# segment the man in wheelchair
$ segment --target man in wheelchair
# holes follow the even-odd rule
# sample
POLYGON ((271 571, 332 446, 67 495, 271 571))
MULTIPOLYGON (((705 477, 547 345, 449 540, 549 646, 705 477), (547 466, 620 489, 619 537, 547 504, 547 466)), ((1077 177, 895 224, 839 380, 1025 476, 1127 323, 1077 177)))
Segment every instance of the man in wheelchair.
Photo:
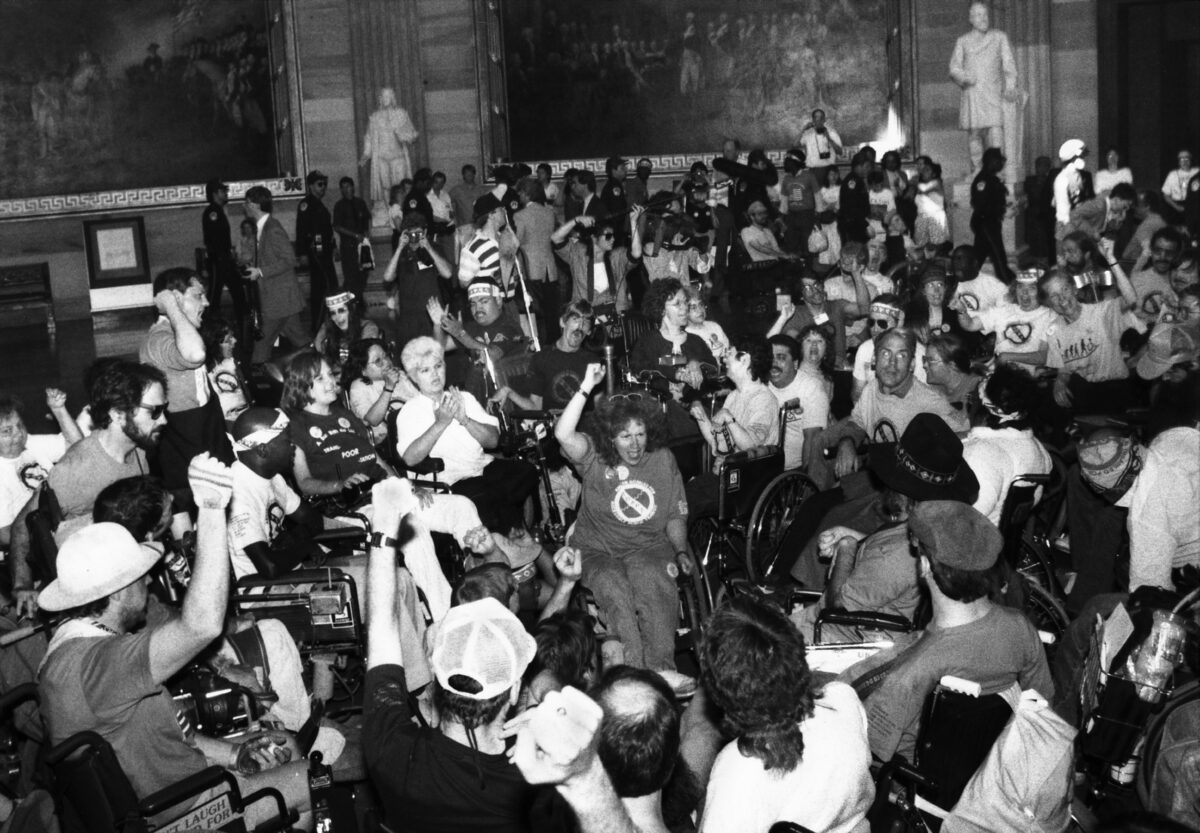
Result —
MULTIPOLYGON (((58 744, 80 731, 93 730, 108 740, 140 799, 214 764, 230 768, 245 793, 267 786, 278 788, 289 806, 301 812, 300 827, 312 829, 306 764, 282 735, 254 736, 238 743, 207 737, 181 719, 164 684, 222 633, 229 590, 225 514, 233 488, 230 468, 202 453, 190 463, 188 480, 198 508, 196 560, 180 615, 146 628, 148 574, 160 557, 159 551, 139 545, 127 530, 113 523, 92 524, 66 540, 57 558, 58 577, 39 593, 39 607, 62 617, 39 673, 42 708, 52 741, 58 744)), ((262 821, 254 804, 245 818, 251 827, 262 821)))
POLYGON ((948 675, 980 683, 984 694, 999 693, 1018 681, 1022 690, 1035 690, 1046 699, 1053 699, 1054 687, 1037 632, 1021 611, 996 604, 991 597, 997 589, 996 565, 1004 542, 998 530, 978 511, 962 502, 937 500, 919 503, 910 513, 908 525, 922 585, 928 589, 933 618, 911 643, 891 654, 878 655, 845 671, 843 678, 851 681, 866 704, 871 750, 875 758, 888 762, 897 753, 912 762, 923 703, 942 677, 948 675))

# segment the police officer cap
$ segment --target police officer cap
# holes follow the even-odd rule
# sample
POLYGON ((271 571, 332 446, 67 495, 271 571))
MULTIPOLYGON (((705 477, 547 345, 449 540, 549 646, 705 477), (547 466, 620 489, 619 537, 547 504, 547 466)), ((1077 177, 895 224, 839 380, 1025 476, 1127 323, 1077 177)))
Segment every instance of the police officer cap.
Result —
POLYGON ((309 173, 306 178, 306 185, 312 185, 321 182, 328 182, 328 177, 319 170, 315 169, 309 173))

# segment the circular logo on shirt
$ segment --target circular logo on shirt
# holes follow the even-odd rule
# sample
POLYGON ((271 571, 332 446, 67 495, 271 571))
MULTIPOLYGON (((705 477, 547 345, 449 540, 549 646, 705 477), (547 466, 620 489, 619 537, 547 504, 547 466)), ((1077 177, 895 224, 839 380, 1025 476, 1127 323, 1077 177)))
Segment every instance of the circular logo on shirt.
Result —
POLYGON ((217 219, 217 213, 215 210, 210 212, 208 216, 210 221, 216 221, 217 219))
POLYGON ((240 384, 235 374, 228 371, 219 371, 214 375, 213 380, 214 386, 218 393, 232 393, 240 390, 240 384))
POLYGON ((675 579, 679 577, 679 568, 673 561, 666 564, 666 572, 670 578, 675 579))
POLYGON ((324 435, 320 428, 316 426, 311 426, 308 433, 311 437, 319 442, 323 440, 324 435))
POLYGON ((612 193, 616 196, 621 196, 623 192, 621 188, 619 187, 614 187, 612 193))
POLYGON ((630 474, 629 468, 622 464, 615 467, 615 473, 619 481, 623 481, 628 479, 630 474))
POLYGON ((40 463, 32 462, 21 467, 18 473, 19 480, 31 491, 35 490, 47 480, 48 476, 48 472, 40 463))
POLYGON ((873 443, 894 443, 898 441, 898 433, 893 423, 888 419, 884 418, 876 422, 872 436, 873 443))
POLYGON ((958 296, 964 308, 969 311, 977 311, 980 307, 980 303, 978 297, 972 293, 968 292, 963 292, 958 296))
POLYGON ((627 525, 635 526, 644 523, 653 517, 657 508, 654 489, 647 483, 637 480, 626 480, 617 486, 611 504, 612 513, 619 521, 627 525))
POLYGON ((849 180, 849 181, 845 183, 848 188, 853 189, 856 187, 856 181, 853 180, 849 180))
POLYGON ((1017 345, 1023 345, 1028 341, 1032 333, 1032 325, 1026 322, 1011 322, 1005 328, 1003 332, 1004 338, 1011 343, 1017 345))
POLYGON ((344 417, 340 417, 338 420, 338 426, 344 430, 348 430, 350 427, 350 423, 348 419, 344 417))
POLYGON ((556 374, 551 381, 551 391, 554 398, 560 402, 568 402, 580 388, 581 381, 579 376, 572 371, 568 370, 556 374))
POLYGON ((981 181, 976 186, 976 190, 982 192, 986 189, 986 184, 981 181))
POLYGON ((1189 190, 1194 192, 1200 190, 1200 178, 1193 178, 1189 186, 1189 190))
POLYGON ((1141 305, 1142 311, 1148 315, 1155 316, 1160 312, 1164 295, 1161 291, 1154 291, 1146 295, 1143 299, 1141 305))
POLYGON ((298 205, 298 210, 302 212, 306 210, 308 206, 307 202, 303 201, 298 205))

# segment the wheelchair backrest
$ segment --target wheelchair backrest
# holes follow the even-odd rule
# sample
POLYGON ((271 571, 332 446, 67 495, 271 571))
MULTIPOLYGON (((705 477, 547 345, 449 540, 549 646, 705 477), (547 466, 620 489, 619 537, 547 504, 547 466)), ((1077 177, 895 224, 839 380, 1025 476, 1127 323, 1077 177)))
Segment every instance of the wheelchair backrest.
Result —
POLYGON ((57 497, 48 484, 43 484, 39 495, 37 508, 26 515, 25 521, 30 540, 28 560, 34 578, 45 583, 56 579, 56 560, 58 549, 54 534, 64 517, 57 497))
POLYGON ((66 816, 64 829, 85 831, 89 833, 138 832, 148 829, 139 812, 138 799, 111 746, 98 734, 88 731, 76 734, 51 750, 47 758, 58 792, 64 800, 66 816))
POLYGON ((930 789, 918 788, 919 794, 940 808, 949 809, 955 805, 969 781, 982 764, 1014 712, 1001 694, 974 697, 939 684, 929 696, 926 702, 918 735, 914 763, 925 778, 933 783, 930 789))
POLYGON ((758 447, 730 454, 725 457, 720 476, 718 518, 722 521, 747 521, 752 513, 757 500, 770 481, 783 472, 783 455, 780 447, 772 445, 758 447))

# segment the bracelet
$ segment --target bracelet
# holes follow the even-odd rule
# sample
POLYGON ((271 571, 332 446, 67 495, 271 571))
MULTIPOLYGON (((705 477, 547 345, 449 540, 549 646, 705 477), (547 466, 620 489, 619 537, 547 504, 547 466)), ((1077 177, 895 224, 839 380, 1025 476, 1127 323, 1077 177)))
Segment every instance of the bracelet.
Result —
POLYGON ((390 394, 390 393, 394 392, 395 388, 393 387, 386 387, 385 385, 384 391, 390 394))
POLYGON ((582 395, 586 399, 591 395, 591 391, 585 391, 581 388, 576 391, 575 395, 582 395))
POLYGON ((394 549, 398 547, 398 540, 379 531, 374 531, 370 537, 370 544, 372 548, 390 547, 394 549))

